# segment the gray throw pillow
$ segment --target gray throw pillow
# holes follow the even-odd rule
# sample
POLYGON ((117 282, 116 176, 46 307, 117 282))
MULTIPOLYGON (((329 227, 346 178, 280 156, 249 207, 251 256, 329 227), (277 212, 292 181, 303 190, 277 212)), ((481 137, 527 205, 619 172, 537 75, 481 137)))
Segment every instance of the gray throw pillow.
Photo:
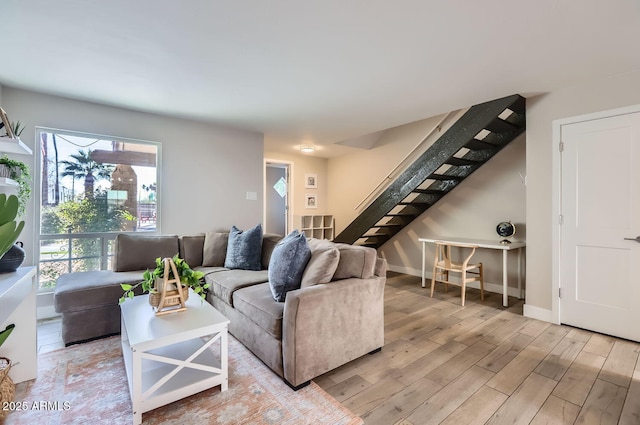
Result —
POLYGON ((311 252, 307 244, 306 236, 295 230, 276 245, 271 256, 268 270, 269 284, 274 299, 279 302, 284 302, 288 291, 294 290, 300 288, 303 273, 311 256, 311 252))
POLYGON ((262 229, 260 223, 253 228, 245 231, 240 230, 236 226, 232 226, 228 239, 227 251, 224 266, 226 268, 233 269, 252 270, 256 271, 262 269, 261 259, 262 239, 262 229))

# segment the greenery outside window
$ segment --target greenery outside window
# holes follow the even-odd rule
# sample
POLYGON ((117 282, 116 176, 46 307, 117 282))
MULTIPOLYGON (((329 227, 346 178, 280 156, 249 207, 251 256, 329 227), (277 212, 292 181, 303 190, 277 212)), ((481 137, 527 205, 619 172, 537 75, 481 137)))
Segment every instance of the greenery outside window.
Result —
POLYGON ((59 274, 68 272, 110 269, 113 252, 113 242, 117 233, 126 232, 159 232, 158 224, 159 203, 158 194, 160 147, 159 143, 40 128, 37 133, 40 155, 38 159, 39 189, 39 286, 41 291, 51 291, 59 274))

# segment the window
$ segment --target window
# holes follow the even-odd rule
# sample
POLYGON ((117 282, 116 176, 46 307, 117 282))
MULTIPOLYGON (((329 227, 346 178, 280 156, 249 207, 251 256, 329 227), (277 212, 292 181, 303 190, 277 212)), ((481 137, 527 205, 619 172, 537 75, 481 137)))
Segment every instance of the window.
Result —
POLYGON ((52 290, 59 275, 68 272, 110 269, 113 252, 113 242, 117 233, 126 232, 158 232, 158 186, 160 145, 156 143, 47 129, 38 129, 38 139, 40 144, 39 171, 40 178, 39 251, 39 286, 41 291, 52 290))

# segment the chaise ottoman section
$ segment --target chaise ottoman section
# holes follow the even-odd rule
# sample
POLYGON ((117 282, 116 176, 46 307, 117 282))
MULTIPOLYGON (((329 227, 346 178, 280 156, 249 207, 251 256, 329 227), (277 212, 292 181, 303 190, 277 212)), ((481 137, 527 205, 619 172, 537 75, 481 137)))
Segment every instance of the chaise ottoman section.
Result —
POLYGON ((78 272, 61 275, 57 280, 54 295, 54 306, 57 313, 62 313, 62 334, 63 342, 67 345, 105 336, 120 333, 120 312, 118 301, 123 293, 120 283, 127 283, 133 284, 142 280, 142 271, 116 272, 105 270, 98 271, 78 272))
POLYGON ((273 337, 279 340, 282 340, 282 323, 284 311, 284 303, 275 301, 271 292, 269 283, 262 283, 240 289, 234 292, 233 297, 233 304, 236 309, 273 337))

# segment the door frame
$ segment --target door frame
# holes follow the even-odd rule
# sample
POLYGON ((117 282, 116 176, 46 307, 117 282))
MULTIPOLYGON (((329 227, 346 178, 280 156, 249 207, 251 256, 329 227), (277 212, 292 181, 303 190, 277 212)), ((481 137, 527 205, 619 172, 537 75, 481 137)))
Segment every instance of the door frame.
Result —
POLYGON ((294 205, 294 180, 293 176, 294 170, 294 162, 285 160, 264 158, 263 175, 263 192, 266 196, 263 196, 263 215, 262 222, 266 224, 267 206, 267 198, 266 194, 268 189, 266 182, 266 174, 267 166, 272 165, 280 165, 287 169, 288 178, 287 187, 286 226, 285 233, 290 232, 293 227, 293 218, 292 214, 293 210, 292 205, 294 205))
POLYGON ((562 140, 562 126, 588 121, 635 113, 640 112, 640 104, 631 106, 555 120, 552 123, 552 198, 552 215, 551 219, 552 227, 552 302, 551 321, 556 324, 561 324, 561 309, 560 288, 562 287, 561 276, 562 265, 561 249, 562 245, 561 234, 562 201, 561 197, 562 179, 562 154, 560 148, 562 140))

